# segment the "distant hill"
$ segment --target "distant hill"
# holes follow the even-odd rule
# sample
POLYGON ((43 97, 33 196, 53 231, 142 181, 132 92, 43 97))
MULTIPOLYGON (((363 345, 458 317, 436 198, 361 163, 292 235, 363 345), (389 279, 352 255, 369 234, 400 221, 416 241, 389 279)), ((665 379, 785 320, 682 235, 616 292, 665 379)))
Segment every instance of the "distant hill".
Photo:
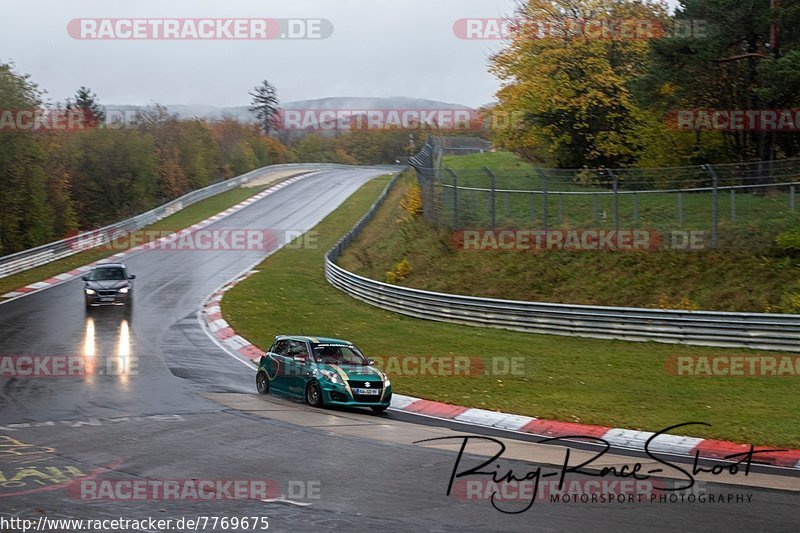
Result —
MULTIPOLYGON (((309 109, 318 110, 335 109, 358 110, 383 109, 470 109, 464 105, 426 99, 399 97, 330 97, 316 99, 285 102, 281 103, 281 108, 289 110, 300 110, 309 109)), ((170 113, 175 114, 181 119, 198 118, 204 118, 210 120, 216 120, 228 117, 234 118, 242 122, 255 122, 255 114, 248 110, 248 106, 222 107, 206 105, 178 104, 165 106, 170 113)), ((105 105, 106 110, 109 115, 126 112, 130 112, 145 108, 147 106, 123 105, 105 105)))

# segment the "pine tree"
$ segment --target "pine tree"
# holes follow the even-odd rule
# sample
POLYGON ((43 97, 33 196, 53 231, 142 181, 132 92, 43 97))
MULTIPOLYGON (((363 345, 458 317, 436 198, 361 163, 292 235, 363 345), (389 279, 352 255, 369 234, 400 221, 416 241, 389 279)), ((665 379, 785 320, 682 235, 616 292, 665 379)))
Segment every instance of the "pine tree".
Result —
POLYGON ((254 87, 254 92, 248 93, 254 98, 249 110, 255 112, 260 126, 263 133, 267 135, 278 129, 279 102, 276 89, 265 79, 261 86, 254 87))

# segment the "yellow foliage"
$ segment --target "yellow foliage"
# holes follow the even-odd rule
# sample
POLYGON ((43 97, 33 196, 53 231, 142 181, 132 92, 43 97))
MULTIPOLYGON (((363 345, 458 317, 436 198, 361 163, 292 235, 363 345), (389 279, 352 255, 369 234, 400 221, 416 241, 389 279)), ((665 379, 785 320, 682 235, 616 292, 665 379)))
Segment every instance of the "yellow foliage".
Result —
POLYGON ((398 263, 395 267, 395 271, 394 271, 398 278, 402 280, 404 278, 413 270, 410 263, 407 259, 403 259, 402 261, 398 263))
POLYGON ((423 208, 421 190, 417 184, 412 184, 400 203, 400 207, 407 212, 410 218, 417 218, 422 214, 423 208))
POLYGON ((410 263, 407 259, 403 259, 403 260, 396 264, 393 271, 386 271, 386 283, 395 283, 404 279, 409 275, 412 270, 412 267, 410 263))

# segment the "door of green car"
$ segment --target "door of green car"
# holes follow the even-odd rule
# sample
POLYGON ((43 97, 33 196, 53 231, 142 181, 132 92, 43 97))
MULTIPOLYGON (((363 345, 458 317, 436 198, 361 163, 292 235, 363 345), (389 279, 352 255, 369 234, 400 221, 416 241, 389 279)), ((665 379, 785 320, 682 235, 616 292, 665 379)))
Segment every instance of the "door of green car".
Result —
POLYGON ((303 398, 305 394, 306 376, 306 366, 310 359, 310 354, 307 343, 302 340, 290 340, 288 343, 288 350, 285 357, 286 363, 286 386, 289 393, 303 398))
POLYGON ((287 392, 288 386, 286 354, 288 350, 288 340, 280 340, 275 342, 271 350, 267 355, 267 368, 270 381, 270 387, 281 392, 287 392))

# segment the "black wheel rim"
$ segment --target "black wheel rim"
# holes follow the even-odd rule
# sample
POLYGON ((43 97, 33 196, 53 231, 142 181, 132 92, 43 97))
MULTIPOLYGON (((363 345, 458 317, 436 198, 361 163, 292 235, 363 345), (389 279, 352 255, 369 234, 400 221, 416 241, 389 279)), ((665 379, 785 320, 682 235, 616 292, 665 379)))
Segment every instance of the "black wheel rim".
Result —
POLYGON ((308 400, 309 404, 313 406, 317 406, 319 401, 319 390, 317 384, 313 384, 309 387, 308 396, 308 400))
POLYGON ((264 374, 260 374, 258 375, 257 386, 259 391, 261 392, 265 392, 266 390, 267 384, 267 380, 265 375, 264 374))

